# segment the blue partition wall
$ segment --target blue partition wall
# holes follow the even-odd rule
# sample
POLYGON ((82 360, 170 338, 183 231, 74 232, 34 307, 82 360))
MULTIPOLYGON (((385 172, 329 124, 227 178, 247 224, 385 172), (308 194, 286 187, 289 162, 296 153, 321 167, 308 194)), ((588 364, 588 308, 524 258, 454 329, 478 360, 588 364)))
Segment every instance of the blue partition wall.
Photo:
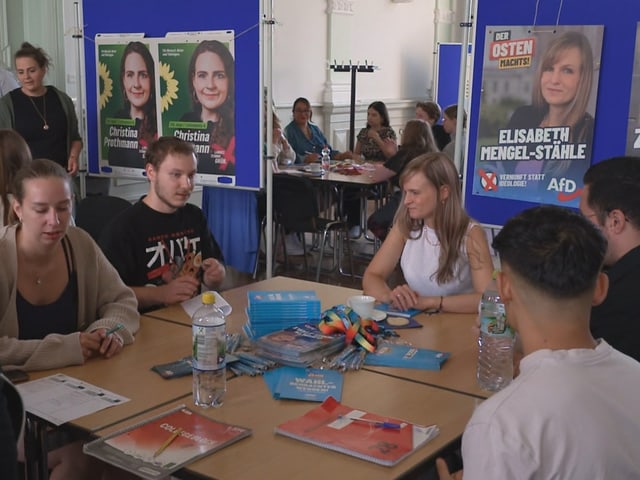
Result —
MULTIPOLYGON (((536 25, 555 25, 559 7, 562 4, 559 21, 559 25, 604 25, 604 34, 595 122, 592 162, 596 163, 612 156, 623 155, 625 151, 629 109, 629 103, 637 22, 640 18, 640 0, 618 0, 609 6, 599 0, 540 0, 536 25)), ((496 25, 532 25, 536 7, 536 0, 478 0, 473 72, 471 106, 471 114, 468 131, 469 139, 469 159, 475 158, 484 49, 485 27, 496 25)), ((472 195, 472 182, 468 181, 465 187, 465 206, 472 217, 485 224, 503 225, 509 217, 535 204, 525 202, 472 195)), ((470 160, 466 172, 466 178, 472 179, 474 165, 470 160)))

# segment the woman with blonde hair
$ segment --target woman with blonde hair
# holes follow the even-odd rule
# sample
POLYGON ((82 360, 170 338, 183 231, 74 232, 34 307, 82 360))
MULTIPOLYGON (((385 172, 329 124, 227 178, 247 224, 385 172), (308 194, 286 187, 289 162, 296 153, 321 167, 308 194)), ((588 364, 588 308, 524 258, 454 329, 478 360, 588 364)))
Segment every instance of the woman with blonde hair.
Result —
POLYGON ((395 191, 384 205, 370 216, 367 222, 368 229, 378 238, 384 240, 391 225, 395 214, 401 202, 402 193, 399 187, 399 177, 406 166, 413 158, 425 153, 438 151, 429 123, 418 119, 407 121, 401 139, 401 145, 397 153, 383 164, 374 164, 375 168, 372 177, 375 182, 390 181, 395 191))
MULTIPOLYGON (((585 151, 590 153, 593 137, 594 117, 586 111, 590 100, 593 81, 594 62, 592 49, 589 41, 585 35, 576 31, 568 31, 559 35, 552 40, 539 62, 533 84, 532 103, 516 109, 509 121, 506 129, 548 127, 569 127, 569 143, 587 144, 585 151)), ((515 161, 515 173, 547 173, 556 175, 565 172, 575 163, 570 160, 554 160, 542 162, 538 160, 515 161)))
POLYGON ((0 226, 10 224, 12 215, 11 203, 13 199, 12 190, 12 184, 14 176, 19 169, 31 162, 31 154, 28 146, 24 139, 12 129, 0 129, 0 215, 2 222, 0 226))
POLYGON ((396 214, 393 227, 383 244, 365 271, 363 282, 364 292, 380 301, 402 310, 413 308, 461 313, 471 313, 476 311, 482 293, 491 280, 493 265, 487 240, 483 228, 469 217, 463 207, 456 168, 446 154, 437 152, 420 155, 409 163, 399 179, 403 192, 402 203, 396 214), (407 283, 391 288, 386 282, 399 261, 407 283))

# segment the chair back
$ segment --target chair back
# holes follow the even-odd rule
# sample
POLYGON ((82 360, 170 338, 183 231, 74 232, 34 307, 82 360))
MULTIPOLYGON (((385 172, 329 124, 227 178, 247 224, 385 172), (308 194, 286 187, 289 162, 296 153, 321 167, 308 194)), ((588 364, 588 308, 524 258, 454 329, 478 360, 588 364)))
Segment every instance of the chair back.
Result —
POLYGON ((104 228, 111 220, 115 216, 127 208, 131 207, 131 203, 123 198, 111 196, 99 195, 95 196, 88 196, 79 202, 76 209, 76 218, 75 216, 76 225, 89 233, 93 239, 97 242, 104 228))
POLYGON ((319 215, 317 199, 317 193, 313 183, 307 178, 298 176, 283 174, 278 174, 273 176, 273 206, 275 219, 288 230, 297 231, 305 230, 314 224, 319 215))

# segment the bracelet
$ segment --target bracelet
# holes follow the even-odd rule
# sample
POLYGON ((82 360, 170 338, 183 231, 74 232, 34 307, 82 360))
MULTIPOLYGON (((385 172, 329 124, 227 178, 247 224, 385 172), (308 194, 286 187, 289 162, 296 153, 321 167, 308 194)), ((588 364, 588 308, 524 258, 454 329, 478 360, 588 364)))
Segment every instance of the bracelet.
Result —
POLYGON ((437 310, 440 312, 441 310, 442 312, 443 304, 443 296, 440 296, 440 300, 439 305, 437 310))

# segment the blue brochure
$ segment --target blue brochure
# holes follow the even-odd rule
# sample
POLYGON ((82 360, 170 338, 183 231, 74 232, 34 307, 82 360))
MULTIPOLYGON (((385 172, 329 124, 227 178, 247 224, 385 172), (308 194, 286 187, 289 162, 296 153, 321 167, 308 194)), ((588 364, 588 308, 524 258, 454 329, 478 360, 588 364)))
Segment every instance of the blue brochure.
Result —
POLYGON ((409 318, 414 316, 422 312, 421 310, 415 309, 402 310, 398 310, 388 304, 383 303, 375 306, 376 309, 385 312, 390 316, 393 316, 409 318))
POLYGON ((368 366, 381 366, 407 368, 430 370, 440 370, 442 363, 449 357, 450 353, 403 345, 383 343, 379 345, 376 351, 367 354, 365 358, 364 364, 368 366))
POLYGON ((343 376, 340 372, 333 370, 325 370, 293 367, 285 366, 277 369, 266 371, 263 377, 272 395, 276 399, 291 399, 322 402, 328 397, 331 396, 337 399, 341 398, 343 382, 343 376))

